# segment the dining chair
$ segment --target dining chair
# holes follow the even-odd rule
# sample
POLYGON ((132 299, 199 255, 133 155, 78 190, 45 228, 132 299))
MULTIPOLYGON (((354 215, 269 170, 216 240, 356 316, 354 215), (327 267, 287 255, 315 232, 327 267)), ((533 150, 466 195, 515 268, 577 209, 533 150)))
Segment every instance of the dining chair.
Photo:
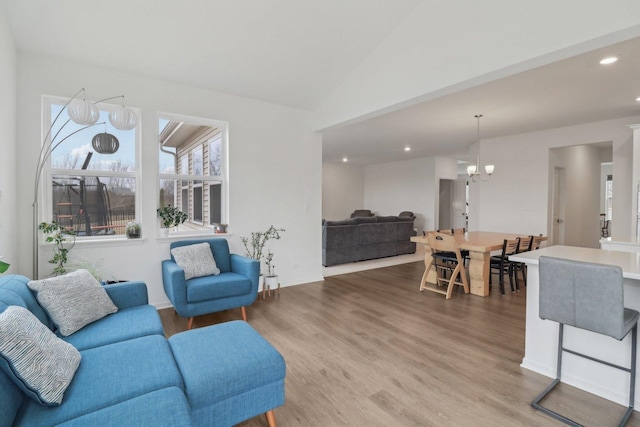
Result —
POLYGON ((460 253, 457 243, 453 235, 435 232, 427 234, 428 245, 431 252, 432 261, 425 272, 422 279, 420 287, 420 291, 428 290, 445 295, 447 300, 451 298, 454 285, 462 286, 465 293, 469 294, 469 287, 466 270, 464 268, 464 261, 460 253), (436 282, 432 287, 427 284, 427 277, 432 270, 435 270, 436 276, 436 282), (451 273, 447 279, 447 272, 451 273), (442 288, 446 285, 446 289, 442 288))
POLYGON ((511 292, 515 292, 513 276, 513 266, 508 257, 515 254, 520 244, 520 238, 514 239, 504 239, 501 254, 498 256, 492 256, 490 259, 490 285, 492 282, 492 274, 493 270, 497 270, 499 274, 499 282, 501 295, 505 296, 504 279, 505 272, 508 274, 511 292))
MULTIPOLYGON (((468 263, 470 258, 469 250, 461 249, 460 248, 460 252, 465 263, 465 267, 468 263)), ((456 235, 461 234, 465 234, 467 229, 463 228, 452 228, 451 230, 451 234, 456 235)))
POLYGON ((543 239, 543 235, 541 234, 537 236, 534 236, 532 242, 531 246, 531 250, 535 250, 540 249, 543 239))
MULTIPOLYGON (((516 291, 520 290, 518 278, 518 272, 522 273, 521 274, 525 288, 527 284, 526 279, 526 264, 521 262, 510 261, 512 268, 514 276, 516 291)), ((530 251, 532 247, 534 236, 530 236, 521 238, 517 247, 516 253, 521 253, 530 251)))

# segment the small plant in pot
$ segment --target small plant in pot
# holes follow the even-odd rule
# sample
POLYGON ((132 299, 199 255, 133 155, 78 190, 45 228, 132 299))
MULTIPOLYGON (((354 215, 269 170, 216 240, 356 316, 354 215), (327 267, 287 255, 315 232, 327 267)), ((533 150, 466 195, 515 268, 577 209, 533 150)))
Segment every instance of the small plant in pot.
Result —
MULTIPOLYGON (((276 228, 272 225, 264 232, 252 232, 250 237, 240 237, 245 249, 247 257, 251 258, 260 262, 262 262, 264 249, 265 245, 268 240, 278 240, 281 238, 280 233, 286 230, 281 228, 276 228)), ((262 264, 261 266, 261 273, 260 277, 259 290, 264 289, 264 277, 262 273, 262 264)))
POLYGON ((267 274, 265 277, 265 285, 267 290, 272 290, 278 288, 278 276, 275 272, 275 266, 273 263, 273 258, 274 254, 269 250, 265 258, 265 262, 267 266, 267 274))
POLYGON ((75 244, 76 239, 75 234, 64 227, 55 221, 50 223, 44 222, 40 223, 38 227, 46 236, 45 240, 50 243, 54 243, 54 253, 53 258, 48 262, 56 265, 53 271, 53 275, 61 275, 67 272, 65 265, 68 261, 68 254, 75 244), (66 245, 67 241, 67 237, 71 237, 72 241, 70 245, 66 245))
POLYGON ((177 227, 183 223, 188 219, 188 215, 177 208, 170 205, 168 205, 157 209, 157 214, 160 219, 161 223, 161 235, 168 235, 168 230, 172 227, 177 227))

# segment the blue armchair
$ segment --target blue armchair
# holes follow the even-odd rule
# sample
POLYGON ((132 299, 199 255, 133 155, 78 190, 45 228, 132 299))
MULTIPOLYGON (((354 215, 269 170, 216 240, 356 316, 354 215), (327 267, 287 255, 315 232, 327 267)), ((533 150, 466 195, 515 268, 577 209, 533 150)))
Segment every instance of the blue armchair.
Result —
POLYGON ((245 307, 253 303, 257 297, 259 273, 260 266, 258 261, 235 254, 230 254, 227 240, 223 238, 171 242, 170 249, 200 243, 209 243, 216 264, 220 271, 219 275, 196 277, 186 280, 184 271, 176 262, 172 254, 171 259, 162 261, 162 272, 164 289, 176 312, 181 316, 189 318, 187 328, 191 330, 193 323, 193 317, 234 308, 241 308, 242 317, 246 322, 247 318, 245 307))

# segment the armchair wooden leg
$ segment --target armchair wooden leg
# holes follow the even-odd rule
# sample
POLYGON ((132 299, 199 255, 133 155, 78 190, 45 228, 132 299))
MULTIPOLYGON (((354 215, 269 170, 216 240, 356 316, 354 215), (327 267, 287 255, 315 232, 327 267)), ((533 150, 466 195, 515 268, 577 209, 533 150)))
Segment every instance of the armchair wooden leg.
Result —
POLYGON ((271 410, 265 413, 265 414, 267 422, 269 427, 276 427, 275 415, 274 410, 271 410))
POLYGON ((192 329, 193 323, 193 318, 194 320, 193 316, 188 319, 187 330, 188 330, 192 329))
POLYGON ((242 318, 245 322, 247 321, 247 317, 246 310, 245 306, 242 306, 241 309, 242 318))

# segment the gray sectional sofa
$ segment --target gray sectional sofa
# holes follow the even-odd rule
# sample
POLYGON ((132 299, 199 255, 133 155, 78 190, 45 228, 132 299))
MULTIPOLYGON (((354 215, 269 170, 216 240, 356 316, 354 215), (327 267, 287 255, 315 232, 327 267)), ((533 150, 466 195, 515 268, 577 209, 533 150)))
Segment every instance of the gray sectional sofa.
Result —
POLYGON ((359 217, 338 221, 324 221, 322 231, 322 265, 327 266, 412 253, 416 252, 416 244, 410 241, 410 237, 416 235, 413 225, 415 219, 411 217, 387 216, 374 216, 372 217, 359 217))

